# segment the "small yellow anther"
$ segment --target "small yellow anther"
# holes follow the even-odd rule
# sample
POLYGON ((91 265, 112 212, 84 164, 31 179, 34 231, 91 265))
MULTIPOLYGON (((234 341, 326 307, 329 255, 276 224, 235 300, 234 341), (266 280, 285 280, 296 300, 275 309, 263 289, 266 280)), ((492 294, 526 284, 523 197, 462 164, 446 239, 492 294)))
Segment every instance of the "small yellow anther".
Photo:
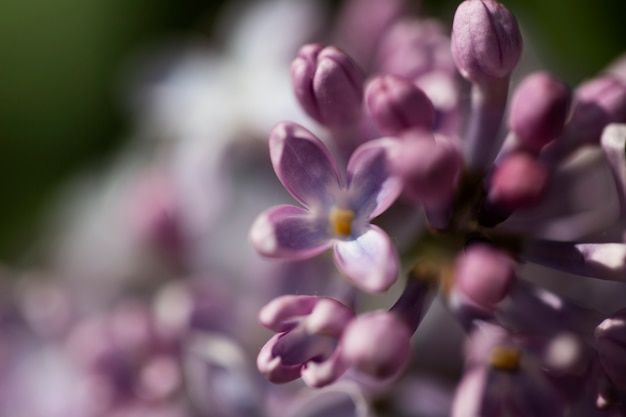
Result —
POLYGON ((519 367, 521 358, 521 352, 517 349, 508 347, 498 346, 492 350, 490 360, 490 366, 496 370, 512 372, 517 371, 519 367))
POLYGON ((335 207, 334 206, 329 215, 329 220, 332 228, 332 232, 336 235, 340 236, 345 237, 349 236, 352 232, 352 222, 355 216, 353 211, 335 207))

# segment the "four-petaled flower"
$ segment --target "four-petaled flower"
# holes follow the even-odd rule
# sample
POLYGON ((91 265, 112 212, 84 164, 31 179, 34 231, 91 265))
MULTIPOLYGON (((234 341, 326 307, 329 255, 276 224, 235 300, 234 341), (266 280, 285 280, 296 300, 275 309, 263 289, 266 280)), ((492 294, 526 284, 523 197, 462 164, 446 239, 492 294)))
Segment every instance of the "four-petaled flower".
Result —
POLYGON ((302 204, 304 208, 291 205, 279 205, 264 212, 255 220, 250 233, 251 241, 258 252, 264 256, 291 259, 304 259, 313 257, 332 247, 336 264, 340 271, 358 287, 367 292, 381 292, 387 290, 396 280, 399 267, 399 260, 395 247, 382 229, 368 222, 382 213, 395 201, 402 188, 401 180, 390 171, 387 161, 387 148, 393 139, 380 139, 366 143, 355 150, 347 165, 346 179, 343 181, 329 151, 315 135, 297 124, 285 122, 275 127, 271 133, 269 143, 271 160, 278 178, 291 195, 302 204))

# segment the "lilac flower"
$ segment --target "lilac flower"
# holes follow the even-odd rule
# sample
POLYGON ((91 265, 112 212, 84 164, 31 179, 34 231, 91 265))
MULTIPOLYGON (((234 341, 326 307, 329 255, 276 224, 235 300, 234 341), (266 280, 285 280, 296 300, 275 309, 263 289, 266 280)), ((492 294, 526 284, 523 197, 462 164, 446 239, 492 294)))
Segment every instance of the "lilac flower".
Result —
POLYGON ((257 361, 259 369, 271 382, 287 382, 300 377, 310 386, 319 387, 335 381, 346 369, 340 354, 341 349, 338 344, 345 327, 354 318, 354 313, 351 309, 331 298, 307 296, 283 296, 273 300, 263 308, 259 314, 259 320, 265 327, 277 332, 260 351, 257 361))
POLYGON ((341 272, 357 286, 368 292, 381 292, 389 288, 396 280, 399 266, 398 256, 391 241, 382 229, 368 222, 391 206, 401 190, 401 182, 391 172, 387 165, 386 140, 369 142, 356 150, 348 163, 345 185, 340 178, 339 172, 328 151, 318 138, 304 128, 292 123, 281 123, 272 132, 270 139, 270 151, 273 167, 281 183, 305 208, 289 205, 283 205, 272 208, 260 215, 251 228, 250 235, 254 247, 264 256, 292 259, 303 259, 313 257, 332 247, 335 261, 341 272))

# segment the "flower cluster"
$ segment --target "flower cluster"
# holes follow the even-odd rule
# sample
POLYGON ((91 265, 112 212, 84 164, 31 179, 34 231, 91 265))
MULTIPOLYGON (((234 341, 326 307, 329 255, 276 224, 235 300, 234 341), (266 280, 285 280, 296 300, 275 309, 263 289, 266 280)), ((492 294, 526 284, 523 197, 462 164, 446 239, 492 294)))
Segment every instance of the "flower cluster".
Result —
POLYGON ((0 416, 59 417, 333 417, 417 416, 440 417, 535 416, 626 416, 626 241, 626 59, 618 60, 601 73, 572 88, 551 73, 526 68, 517 18, 496 0, 460 0, 451 31, 440 21, 412 16, 405 0, 345 0, 329 26, 320 0, 263 0, 229 11, 217 24, 219 47, 208 46, 206 37, 171 45, 161 54, 140 58, 127 77, 127 105, 133 116, 128 144, 105 168, 84 173, 64 190, 41 238, 19 266, 0 266, 0 416))
POLYGON ((303 206, 279 205, 260 214, 252 226, 249 239, 256 250, 265 257, 299 260, 320 256, 332 247, 335 266, 352 286, 351 296, 321 297, 314 295, 282 296, 265 305, 259 316, 262 325, 276 333, 260 352, 257 366, 271 381, 284 382, 302 377, 307 386, 317 387, 342 380, 393 382, 406 369, 411 358, 411 340, 436 291, 467 334, 464 372, 452 406, 452 416, 505 416, 624 415, 626 365, 626 324, 623 308, 616 313, 579 307, 574 302, 543 288, 537 279, 524 279, 533 264, 548 267, 541 276, 565 273, 605 280, 626 280, 626 247, 623 229, 625 207, 626 83, 619 65, 572 88, 547 71, 528 71, 514 85, 511 81, 522 54, 522 39, 516 18, 505 6, 494 0, 464 0, 457 9, 449 38, 440 24, 429 20, 409 20, 390 13, 367 16, 381 41, 360 46, 358 40, 339 37, 335 41, 345 49, 312 43, 302 47, 291 65, 291 82, 302 109, 316 122, 317 135, 296 122, 280 122, 270 133, 269 151, 274 172, 288 193, 303 206), (357 303, 360 296, 388 292, 402 273, 407 279, 397 301, 387 310, 368 311, 357 303), (418 213, 423 220, 416 225, 411 219, 418 213))

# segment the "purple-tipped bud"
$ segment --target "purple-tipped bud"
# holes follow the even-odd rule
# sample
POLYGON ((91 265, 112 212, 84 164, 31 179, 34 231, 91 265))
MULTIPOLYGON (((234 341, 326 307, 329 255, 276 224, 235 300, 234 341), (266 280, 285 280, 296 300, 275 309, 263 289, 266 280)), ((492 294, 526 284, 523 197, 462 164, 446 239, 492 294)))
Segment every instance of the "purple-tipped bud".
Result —
POLYGON ((330 127, 339 127, 353 124, 359 120, 362 110, 363 88, 364 79, 361 71, 353 60, 343 52, 332 46, 327 47, 317 44, 309 44, 301 48, 296 59, 292 62, 291 69, 292 81, 296 96, 304 110, 313 118, 323 125, 330 127))
POLYGON ((451 48, 454 60, 459 71, 463 77, 475 83, 482 84, 491 80, 507 78, 516 66, 522 51, 522 40, 516 19, 513 14, 501 4, 493 0, 467 0, 460 4, 455 13, 451 38, 451 48))
POLYGON ((458 258, 455 271, 455 280, 456 288, 470 300, 485 310, 491 310, 507 295, 515 280, 515 264, 511 257, 503 252, 485 244, 476 244, 471 246, 458 258))
POLYGON ((605 320, 597 327, 595 332, 596 346, 600 360, 607 375, 615 386, 620 390, 626 390, 626 307, 605 320))
POLYGON ((388 75, 375 78, 368 84, 365 94, 366 104, 381 133, 393 135, 412 128, 432 129, 435 121, 435 111, 432 103, 423 91, 411 83, 399 77, 388 75))
POLYGON ((545 72, 536 72, 526 77, 517 88, 512 98, 509 126, 525 149, 534 152, 540 151, 542 147, 559 136, 562 132, 568 113, 571 100, 571 91, 567 85, 545 72))
POLYGON ((394 149, 390 157, 392 168, 404 180, 404 191, 406 196, 416 203, 429 207, 437 208, 448 201, 454 191, 456 183, 462 164, 462 158, 459 150, 449 142, 443 141, 436 141, 429 132, 415 131, 405 136, 403 141, 394 149))
POLYGON ((626 84, 613 76, 603 76, 588 81, 582 84, 576 89, 574 99, 574 109, 571 121, 568 126, 568 134, 574 137, 579 138, 588 143, 598 143, 603 129, 608 123, 618 123, 626 121, 626 84))
POLYGON ((549 178, 547 167, 534 158, 533 156, 524 152, 518 152, 506 157, 496 168, 491 178, 487 198, 489 203, 502 208, 510 210, 531 206, 537 203, 543 195, 547 186, 549 178))
POLYGON ((363 373, 378 379, 386 379, 395 376, 403 370, 408 361, 410 350, 410 340, 411 334, 401 318, 392 313, 383 311, 365 313, 351 322, 346 329, 342 338, 342 357, 346 363, 350 364, 363 373))

